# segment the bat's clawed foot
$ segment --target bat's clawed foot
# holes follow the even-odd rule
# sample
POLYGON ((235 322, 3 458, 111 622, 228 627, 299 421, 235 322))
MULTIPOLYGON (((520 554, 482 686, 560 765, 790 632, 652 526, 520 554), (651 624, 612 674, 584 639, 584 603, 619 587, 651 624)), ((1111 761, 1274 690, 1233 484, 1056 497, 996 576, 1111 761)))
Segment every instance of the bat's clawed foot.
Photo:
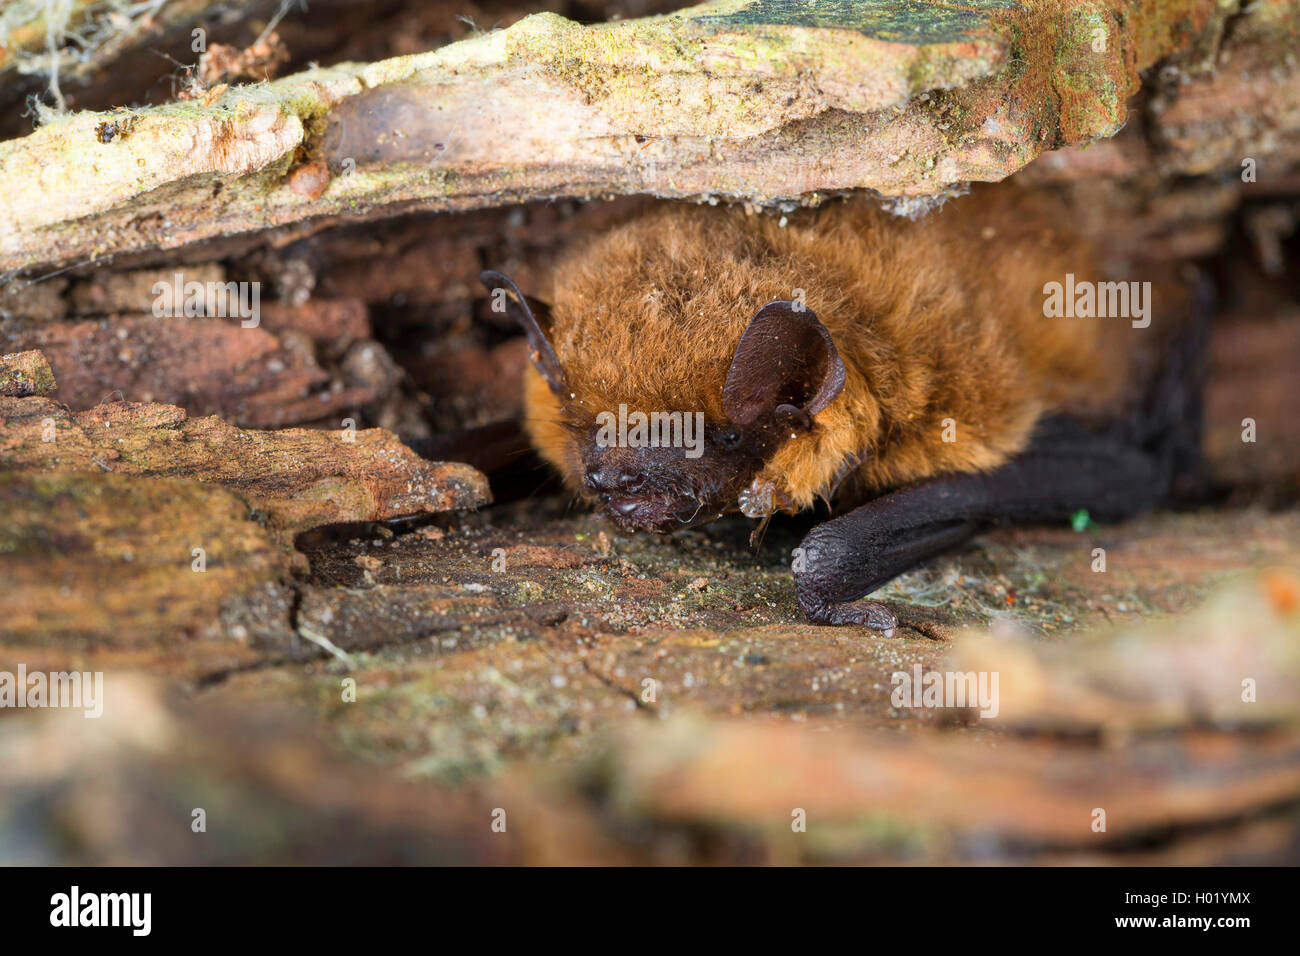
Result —
POLYGON ((866 626, 892 637, 898 625, 896 616, 883 604, 863 598, 903 569, 888 567, 878 559, 882 549, 873 526, 863 533, 850 522, 841 517, 814 528, 804 539, 798 553, 801 560, 794 568, 799 604, 809 620, 815 623, 842 626, 866 626))
POLYGON ((861 600, 838 603, 818 602, 811 606, 801 599, 801 605, 811 622, 839 626, 865 626, 881 632, 886 637, 893 637, 898 625, 898 619, 889 608, 880 603, 867 600, 861 600))

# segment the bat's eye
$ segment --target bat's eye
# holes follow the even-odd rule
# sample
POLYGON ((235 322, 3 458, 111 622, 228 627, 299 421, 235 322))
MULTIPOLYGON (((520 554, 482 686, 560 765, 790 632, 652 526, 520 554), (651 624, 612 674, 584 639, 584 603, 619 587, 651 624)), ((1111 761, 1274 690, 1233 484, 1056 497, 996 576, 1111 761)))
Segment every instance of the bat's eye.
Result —
POLYGON ((721 447, 726 450, 733 450, 741 444, 742 437, 741 432, 735 428, 730 428, 721 432, 718 437, 718 442, 721 447))

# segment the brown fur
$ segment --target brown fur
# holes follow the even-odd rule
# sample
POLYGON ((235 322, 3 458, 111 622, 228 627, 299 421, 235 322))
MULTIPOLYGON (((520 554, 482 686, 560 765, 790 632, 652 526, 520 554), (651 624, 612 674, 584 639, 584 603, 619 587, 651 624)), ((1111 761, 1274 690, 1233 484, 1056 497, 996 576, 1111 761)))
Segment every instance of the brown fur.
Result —
POLYGON ((709 422, 724 422, 722 388, 737 343, 755 311, 770 300, 795 298, 798 287, 835 342, 847 369, 841 395, 815 417, 815 428, 786 439, 761 472, 796 510, 829 493, 847 470, 853 499, 943 472, 993 469, 1024 448, 1037 418, 1054 409, 1091 417, 1114 412, 1127 372, 1125 319, 1044 318, 1042 285, 1072 272, 1080 279, 1103 279, 1085 245, 1060 229, 1068 219, 1049 200, 1006 186, 984 188, 917 223, 892 217, 864 198, 793 215, 783 228, 775 218, 732 209, 666 204, 571 251, 554 274, 549 335, 565 371, 568 395, 561 402, 531 368, 526 388, 527 426, 537 448, 581 491, 582 460, 570 426, 624 402, 636 410, 703 410, 709 422), (943 442, 944 421, 955 420, 958 440, 943 442))

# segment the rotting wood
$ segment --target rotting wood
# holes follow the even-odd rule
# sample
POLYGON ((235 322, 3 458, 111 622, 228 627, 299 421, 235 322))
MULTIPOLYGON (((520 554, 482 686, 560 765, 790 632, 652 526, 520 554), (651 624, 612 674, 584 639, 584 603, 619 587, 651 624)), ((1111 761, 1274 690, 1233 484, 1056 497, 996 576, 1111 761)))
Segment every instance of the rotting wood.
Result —
POLYGON ((36 350, 27 350, 19 352, 0 355, 0 396, 21 397, 46 393, 55 389, 57 384, 49 363, 41 352, 36 350))
POLYGON ((287 547, 295 533, 325 523, 378 520, 404 515, 474 508, 491 501, 485 477, 465 464, 422 460, 384 429, 322 431, 302 429, 267 431, 241 430, 215 417, 191 419, 181 407, 160 404, 108 403, 77 413, 50 399, 37 396, 25 398, 0 398, 0 468, 52 472, 109 472, 118 474, 191 478, 225 487, 238 493, 258 512, 266 516, 267 525, 287 547))
POLYGON ((388 215, 412 209, 460 209, 543 197, 642 193, 680 197, 723 196, 765 203, 816 200, 827 191, 859 187, 918 202, 972 180, 1001 180, 1049 148, 1090 143, 1122 128, 1142 70, 1179 52, 1197 62, 1213 49, 1233 4, 1188 0, 1135 10, 1121 0, 1029 6, 998 2, 921 13, 912 5, 842 4, 833 11, 750 0, 716 0, 675 14, 584 27, 549 13, 421 55, 309 70, 271 83, 231 88, 213 102, 187 101, 125 113, 73 115, 0 148, 0 270, 56 266, 317 219, 323 222, 388 215), (332 177, 322 192, 291 189, 289 174, 298 164, 324 161, 332 177), (105 143, 95 133, 101 123, 128 119, 129 131, 105 143))
POLYGON ((229 490, 189 480, 68 471, 21 472, 0 469, 0 509, 6 517, 0 528, 0 647, 6 662, 25 662, 29 669, 66 669, 73 660, 89 657, 122 665, 147 663, 167 672, 196 666, 233 667, 256 659, 256 652, 239 640, 221 640, 220 612, 238 596, 289 577, 294 559, 261 524, 252 519, 248 503, 229 490))

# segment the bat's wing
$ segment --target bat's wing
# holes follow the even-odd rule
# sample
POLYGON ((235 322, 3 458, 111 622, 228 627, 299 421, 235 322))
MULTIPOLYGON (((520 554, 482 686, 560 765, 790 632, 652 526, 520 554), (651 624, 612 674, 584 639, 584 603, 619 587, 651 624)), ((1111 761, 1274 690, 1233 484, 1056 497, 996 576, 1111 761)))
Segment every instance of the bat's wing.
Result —
POLYGON ((881 604, 858 600, 923 560, 964 541, 981 530, 1003 522, 1061 522, 1082 508, 1101 520, 1118 520, 1156 507, 1199 483, 1199 453, 1207 300, 1170 350, 1141 402, 1124 418, 1099 431, 1068 417, 1044 418, 1025 452, 997 470, 987 473, 946 475, 890 493, 812 530, 802 543, 802 569, 795 572, 800 605, 812 620, 832 624, 860 624, 889 630, 893 616, 881 604))

